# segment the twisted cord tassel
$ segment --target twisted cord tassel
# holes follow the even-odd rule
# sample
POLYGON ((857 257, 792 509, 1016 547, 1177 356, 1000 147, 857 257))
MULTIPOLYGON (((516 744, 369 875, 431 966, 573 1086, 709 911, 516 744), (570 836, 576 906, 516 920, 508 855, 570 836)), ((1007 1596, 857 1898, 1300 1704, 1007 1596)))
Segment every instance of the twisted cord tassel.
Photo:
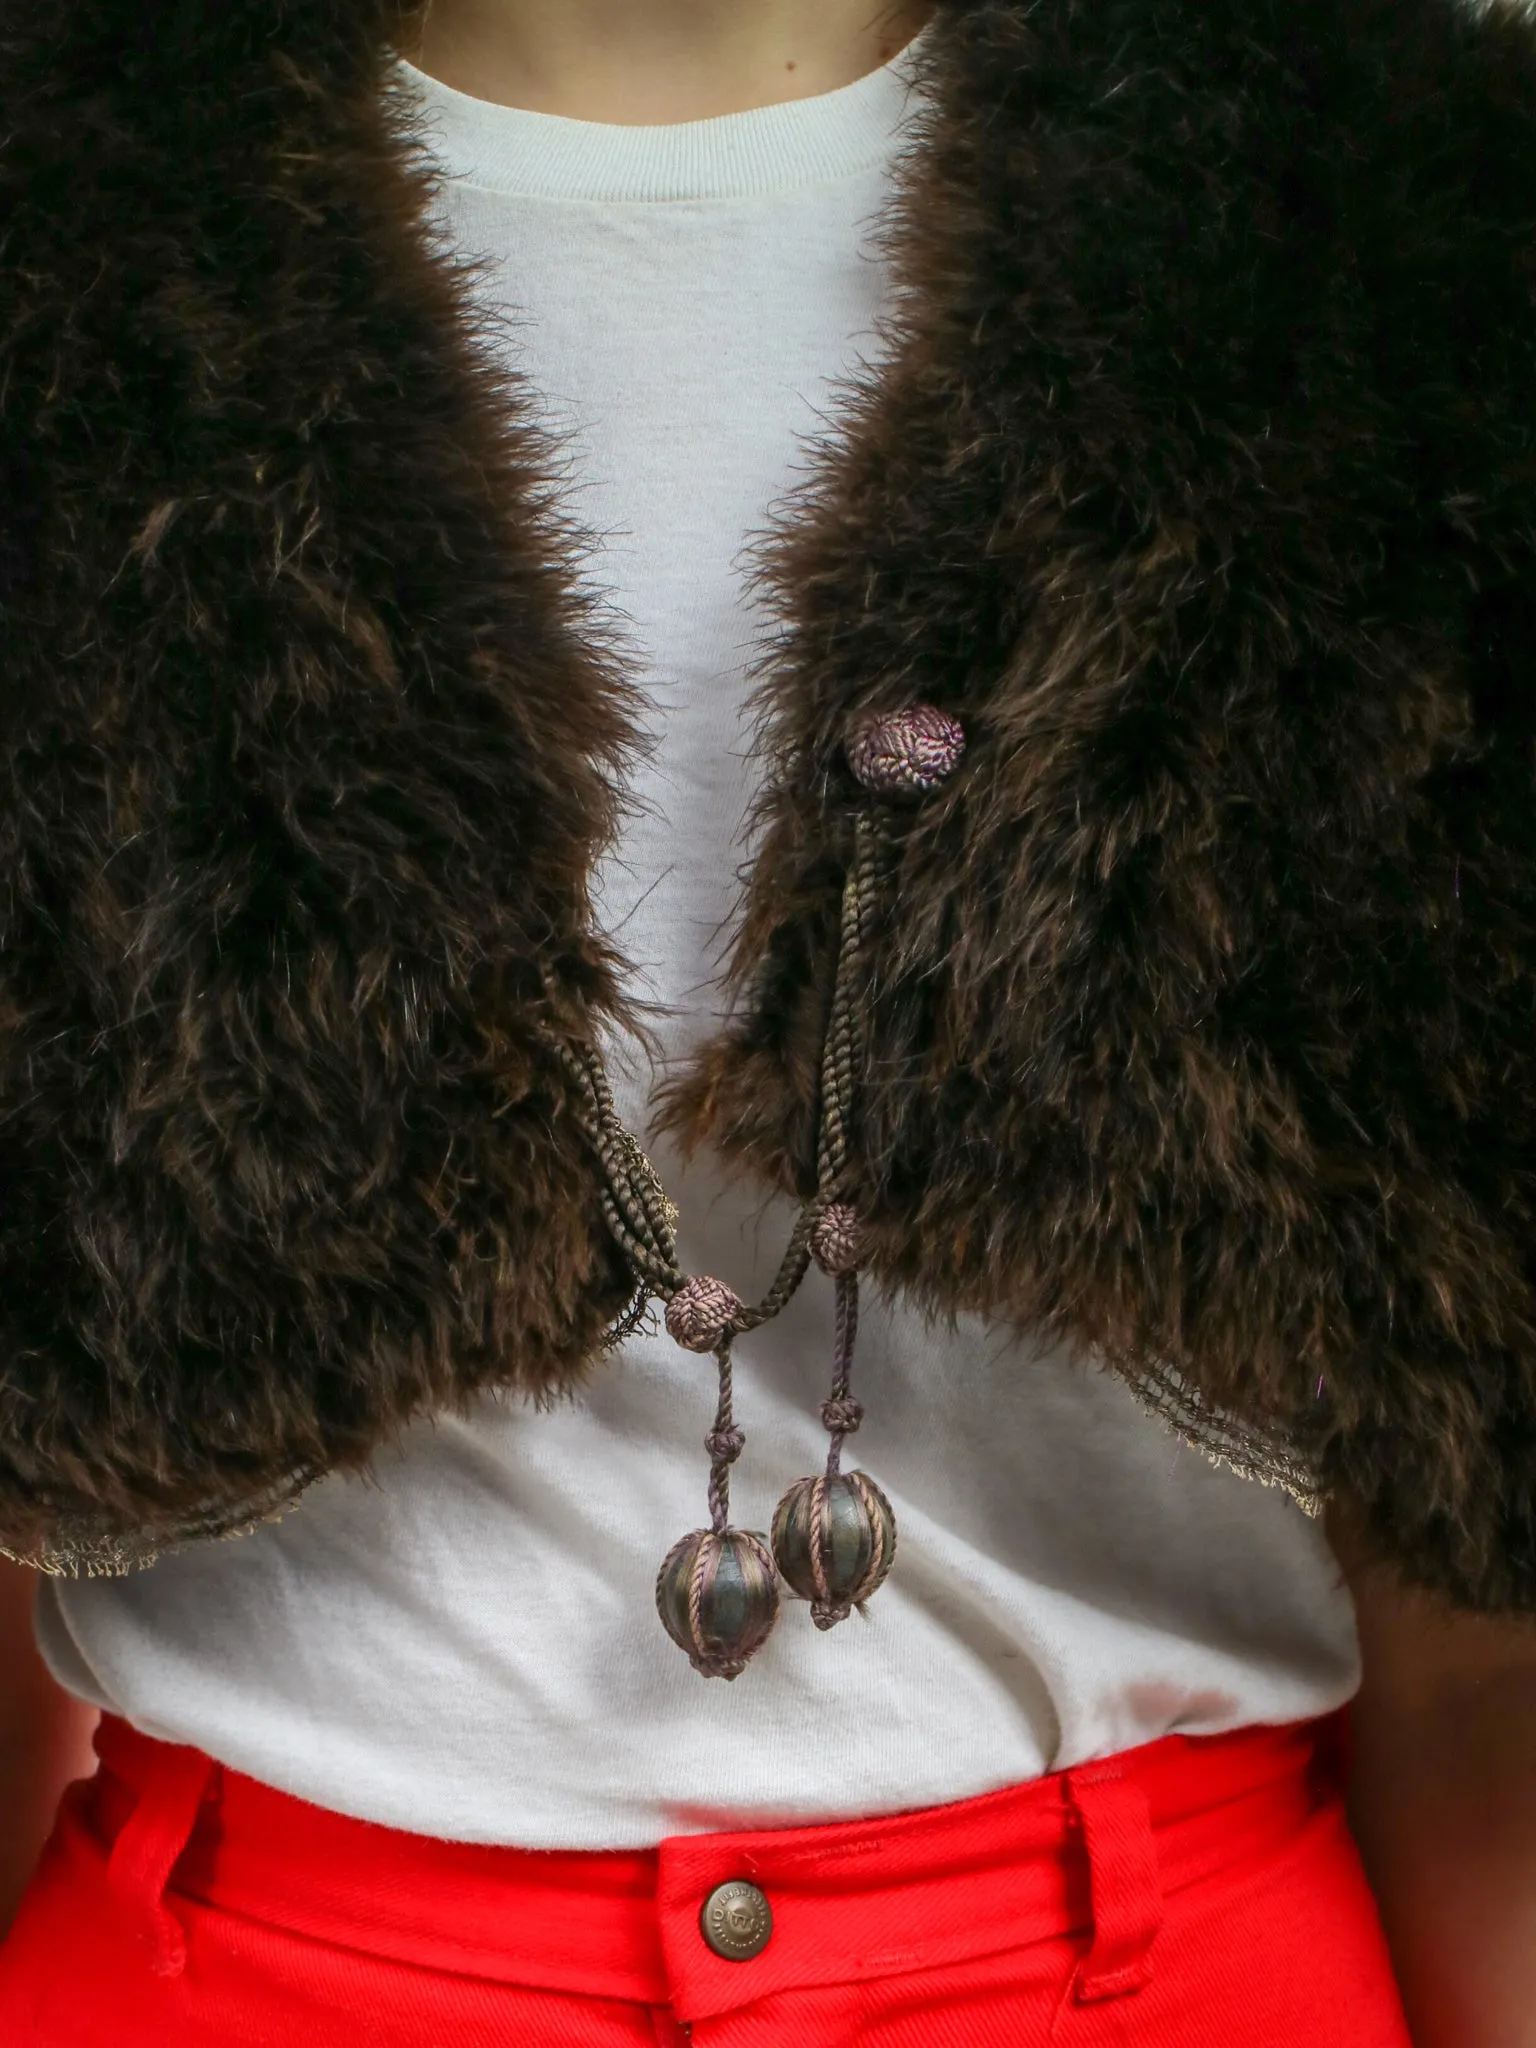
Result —
MULTIPOLYGON (((820 1076, 817 1193, 799 1211, 774 1281, 757 1305, 739 1307, 722 1334, 728 1338, 759 1328, 779 1315, 798 1291, 812 1262, 811 1239, 821 1216, 837 1197, 849 1152, 853 1099, 864 1048, 859 1008, 859 980, 869 938, 885 829, 867 807, 856 814, 854 851, 842 892, 838 954, 820 1076)), ((677 1212, 641 1146, 619 1117, 599 1054, 592 1046, 559 1039, 556 1051, 582 1097, 581 1123, 603 1169, 602 1207, 606 1224, 634 1274, 641 1297, 630 1328, 643 1310, 645 1296, 668 1302, 687 1284, 676 1249, 677 1212)))
POLYGON ((678 1213, 652 1164, 617 1112, 600 1055, 590 1044, 559 1043, 559 1057, 578 1094, 580 1123, 602 1166, 601 1211, 635 1281, 635 1298, 609 1334, 614 1343, 639 1325, 651 1296, 666 1302, 668 1329, 686 1349, 714 1352, 718 1375, 718 1409, 704 1444, 710 1456, 709 1531, 694 1531, 672 1547, 657 1577, 657 1603, 664 1625, 703 1674, 733 1679, 772 1629, 779 1605, 775 1549, 758 1536, 729 1527, 730 1473, 745 1444, 733 1413, 733 1347, 736 1336, 772 1321, 797 1293, 813 1260, 836 1275, 835 1369, 832 1393, 820 1411, 830 1439, 825 1478, 811 1482, 813 1519, 827 1521, 827 1487, 853 1488, 872 1531, 869 1566, 855 1587, 832 1589, 823 1552, 830 1541, 829 1526, 812 1546, 813 1618, 821 1629, 835 1625, 883 1578, 894 1542, 894 1523, 883 1495, 861 1474, 839 1477, 843 1439, 861 1423, 862 1409, 849 1390, 858 1319, 857 1254, 837 1245, 854 1213, 839 1201, 848 1167, 854 1097, 865 1049, 859 998, 885 831, 867 808, 856 814, 853 852, 842 890, 836 960, 819 1076, 816 1194, 799 1211, 774 1280, 760 1302, 749 1307, 717 1279, 685 1276, 677 1252, 678 1213), (736 1589, 727 1599, 728 1625, 720 1623, 719 1588, 728 1582, 736 1589), (849 1264, 829 1263, 828 1242, 849 1264))

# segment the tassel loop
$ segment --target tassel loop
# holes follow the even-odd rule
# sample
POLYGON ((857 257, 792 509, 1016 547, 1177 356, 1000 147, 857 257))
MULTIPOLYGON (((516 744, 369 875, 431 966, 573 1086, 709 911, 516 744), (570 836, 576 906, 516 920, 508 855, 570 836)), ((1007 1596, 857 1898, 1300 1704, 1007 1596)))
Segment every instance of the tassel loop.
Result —
MULTIPOLYGON (((681 1537, 664 1558, 656 1583, 656 1605, 664 1626, 703 1675, 733 1679, 768 1638, 780 1612, 779 1576, 810 1603, 815 1626, 828 1630, 866 1602, 888 1574, 896 1549, 896 1521, 887 1497, 864 1472, 840 1472, 842 1442, 861 1426, 865 1410, 849 1389, 859 1310, 858 1278, 863 1236, 860 1213, 847 1197, 855 1101, 865 1062, 863 1000, 878 881, 889 828, 877 805, 865 804, 854 814, 852 855, 843 886, 837 958, 821 1061, 814 1198, 802 1209, 769 1293, 754 1308, 713 1275, 685 1276, 676 1251, 677 1213, 640 1146, 618 1118, 600 1059, 590 1046, 564 1047, 562 1057, 581 1094, 583 1123, 604 1170, 604 1214, 635 1278, 636 1296, 617 1328, 622 1335, 636 1326, 651 1295, 664 1300, 666 1330, 683 1349, 717 1357, 719 1397, 715 1422, 703 1440, 710 1457, 710 1526, 681 1537), (796 1482, 778 1502, 770 1537, 729 1526, 730 1473, 746 1441, 732 1413, 732 1348, 735 1338, 775 1318, 797 1291, 812 1263, 836 1283, 834 1379, 819 1415, 831 1438, 824 1474, 796 1482)), ((965 735, 957 720, 929 704, 856 720, 844 747, 850 770, 870 796, 892 798, 928 795, 950 777, 964 752, 965 735)))

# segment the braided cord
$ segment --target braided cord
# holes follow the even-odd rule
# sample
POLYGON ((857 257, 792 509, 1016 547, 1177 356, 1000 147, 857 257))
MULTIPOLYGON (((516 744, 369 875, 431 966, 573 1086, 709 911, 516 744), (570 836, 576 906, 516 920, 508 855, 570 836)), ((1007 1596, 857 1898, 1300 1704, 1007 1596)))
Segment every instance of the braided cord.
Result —
MULTIPOLYGON (((758 1304, 742 1307, 732 1318, 722 1341, 722 1384, 729 1375, 728 1340, 773 1321, 796 1294, 811 1264, 811 1238, 824 1211, 837 1197, 848 1164, 854 1099, 864 1048, 860 1003, 863 969, 873 929, 873 912, 886 833, 883 819, 866 807, 855 814, 855 844, 842 892, 837 962, 821 1063, 816 1195, 800 1209, 773 1282, 758 1304)), ((687 1282, 675 1247, 678 1216, 653 1165, 618 1114, 599 1053, 589 1044, 557 1040, 558 1057, 580 1093, 579 1123, 596 1153, 604 1177, 600 1200, 605 1221, 635 1279, 638 1299, 620 1324, 618 1335, 637 1327, 649 1297, 670 1301, 687 1282)))
MULTIPOLYGON (((730 1468, 743 1449, 744 1437, 733 1416, 733 1344, 735 1337, 772 1321, 798 1292, 812 1261, 811 1239, 824 1212, 840 1195, 850 1150, 854 1097, 865 1051, 860 1002, 886 827, 871 810, 862 807, 855 817, 854 849, 842 891, 836 968, 821 1061, 817 1133, 817 1191, 797 1216, 777 1273, 765 1296, 754 1306, 741 1305, 731 1314, 714 1349, 720 1388, 715 1422, 704 1443, 711 1459, 708 1499, 713 1533, 723 1536, 729 1525, 730 1468)), ((639 1327, 651 1296, 670 1303, 688 1283, 677 1254, 678 1212, 640 1144, 618 1115, 601 1057, 593 1045, 557 1040, 562 1065, 578 1090, 578 1120, 602 1167, 600 1201, 604 1219, 635 1280, 635 1298, 609 1334, 612 1345, 639 1327)), ((848 1393, 858 1309, 857 1279, 852 1273, 838 1277, 835 1381, 822 1415, 832 1435, 826 1475, 836 1476, 844 1434, 858 1427, 861 1409, 848 1393)), ((688 1610, 697 1641, 705 1559, 702 1549, 691 1576, 688 1610)))
POLYGON ((676 1249, 677 1210, 667 1197, 658 1174, 617 1113, 601 1059, 594 1047, 560 1038, 556 1048, 564 1068, 577 1087, 581 1101, 578 1120, 604 1171, 600 1200, 605 1220, 645 1297, 654 1294, 667 1301, 685 1284, 676 1249))
POLYGON ((860 999, 866 950, 871 938, 883 833, 869 808, 861 808, 855 815, 855 844, 842 895, 838 959, 831 1006, 823 1045, 818 1163, 818 1199, 823 1207, 833 1198, 847 1163, 855 1091, 862 1066, 863 1035, 860 999))

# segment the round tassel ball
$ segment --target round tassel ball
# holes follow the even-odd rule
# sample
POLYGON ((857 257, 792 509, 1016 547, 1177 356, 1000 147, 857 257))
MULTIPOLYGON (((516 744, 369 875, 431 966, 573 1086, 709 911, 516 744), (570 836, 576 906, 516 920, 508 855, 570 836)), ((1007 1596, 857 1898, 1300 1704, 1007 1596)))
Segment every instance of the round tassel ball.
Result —
POLYGON ((706 1275, 688 1279, 666 1305, 665 1322, 669 1334, 682 1348, 705 1354, 715 1350, 743 1306, 739 1296, 725 1283, 706 1275))
POLYGON ((663 1561, 656 1584, 656 1604, 665 1629, 702 1675, 734 1679, 771 1633, 779 1613, 780 1597, 771 1548, 763 1534, 730 1528, 722 1533, 699 1529, 680 1539, 663 1561))
POLYGON ((781 1576, 794 1591, 811 1601, 812 1620, 823 1630, 834 1626, 877 1591, 893 1563, 897 1541, 894 1511, 880 1488, 862 1470, 830 1477, 823 1475, 798 1481, 782 1498, 773 1518, 773 1553, 781 1576))
POLYGON ((932 705, 919 704, 891 713, 867 713, 855 720, 845 744, 846 759, 857 781, 871 794, 889 798, 926 796, 941 786, 953 772, 965 750, 965 734, 958 720, 932 705))

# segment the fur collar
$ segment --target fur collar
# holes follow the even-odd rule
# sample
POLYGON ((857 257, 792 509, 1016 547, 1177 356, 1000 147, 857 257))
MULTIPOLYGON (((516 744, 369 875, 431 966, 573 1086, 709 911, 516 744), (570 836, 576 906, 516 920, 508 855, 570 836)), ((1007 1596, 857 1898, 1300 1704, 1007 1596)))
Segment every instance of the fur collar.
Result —
MULTIPOLYGON (((873 982, 860 1159, 874 1270, 938 1311, 974 1306, 1091 1345, 1206 1435, 1218 1410, 1363 1501, 1379 1538, 1420 1577, 1485 1606, 1536 1601, 1536 1315, 1532 1295, 1536 879, 1532 622, 1536 31, 1519 9, 1440 0, 946 0, 924 56, 931 94, 887 226, 902 295, 900 343, 763 557, 784 632, 766 674, 765 839, 738 930, 738 1013, 673 1099, 678 1127, 785 1186, 802 1186, 849 810, 841 742, 855 711, 929 700, 959 714, 970 739, 963 774, 901 827, 873 982)), ((622 1015, 622 982, 586 901, 632 732, 626 678, 577 590, 546 449, 475 333, 465 288, 424 234, 425 175, 383 76, 406 12, 381 0, 11 0, 0 28, 0 641, 5 667, 0 925, 0 1531, 13 1551, 105 1565, 248 1518, 327 1468, 361 1464, 408 1416, 498 1381, 549 1395, 577 1380, 626 1295, 551 1034, 622 1015)))

